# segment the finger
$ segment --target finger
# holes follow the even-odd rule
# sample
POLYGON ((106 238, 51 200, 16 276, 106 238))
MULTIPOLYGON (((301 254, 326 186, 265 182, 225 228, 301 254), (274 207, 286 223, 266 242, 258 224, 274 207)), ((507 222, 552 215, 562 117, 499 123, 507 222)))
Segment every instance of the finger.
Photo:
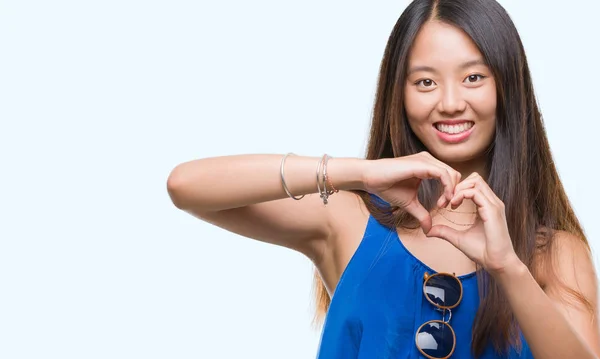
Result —
MULTIPOLYGON (((462 175, 460 172, 456 171, 454 171, 456 180, 455 184, 455 188, 461 181, 462 175)), ((456 189, 455 190, 456 192, 456 189)))
POLYGON ((455 193, 466 189, 475 188, 476 184, 476 183, 475 179, 465 179, 465 180, 461 182, 457 185, 455 189, 455 193))
MULTIPOLYGON (((463 191, 468 189, 472 189, 476 188, 476 184, 475 180, 472 177, 471 179, 467 179, 460 183, 459 183, 455 189, 455 196, 452 198, 455 199, 456 195, 457 194, 463 191)), ((461 202, 453 202, 452 199, 449 203, 452 209, 456 209, 462 204, 462 200, 459 201, 461 202)))
POLYGON ((448 165, 444 162, 435 157, 428 152, 426 151, 425 151, 420 154, 423 154, 425 159, 430 161, 438 165, 446 168, 450 170, 455 171, 452 167, 448 165))
POLYGON ((413 175, 418 178, 423 179, 433 179, 431 178, 439 179, 442 184, 444 188, 444 195, 448 201, 451 200, 454 195, 454 190, 455 184, 453 180, 448 171, 444 168, 428 163, 424 163, 423 167, 419 169, 415 169, 413 175))
POLYGON ((482 192, 483 194, 487 196, 490 201, 494 203, 503 203, 500 199, 491 188, 487 182, 480 176, 478 176, 476 181, 476 185, 475 188, 479 188, 482 192))
POLYGON ((451 171, 443 167, 442 166, 441 171, 447 179, 447 183, 442 182, 442 183, 444 187, 444 193, 446 201, 444 201, 444 204, 451 200, 455 193, 455 188, 457 184, 456 180, 454 176, 452 176, 451 171))
POLYGON ((481 212, 479 209, 488 208, 492 207, 492 203, 478 188, 468 188, 457 192, 454 197, 450 202, 451 206, 454 208, 458 207, 463 201, 465 199, 471 199, 476 205, 478 207, 478 211, 481 216, 481 212))
POLYGON ((448 202, 448 199, 447 199, 445 194, 442 194, 438 200, 436 204, 438 208, 441 208, 446 207, 446 203, 448 202))
POLYGON ((462 190, 472 188, 479 189, 488 199, 491 203, 501 202, 499 198, 495 194, 484 179, 477 173, 473 173, 462 182, 458 184, 456 188, 455 193, 462 190))
POLYGON ((474 172, 472 173, 466 178, 465 179, 465 180, 470 179, 476 178, 481 176, 479 174, 478 172, 474 172))
POLYGON ((427 233, 431 229, 432 225, 432 220, 429 212, 416 200, 414 200, 406 206, 404 208, 406 211, 418 220, 425 233, 427 233))
POLYGON ((425 153, 425 160, 439 167, 445 168, 449 173, 453 181, 453 185, 455 186, 459 183, 462 176, 461 173, 455 170, 450 166, 434 157, 428 153, 426 151, 425 153))
POLYGON ((430 160, 434 162, 437 165, 447 169, 454 181, 454 186, 461 182, 460 181, 462 177, 462 174, 447 164, 436 158, 432 156, 430 156, 430 160))
MULTIPOLYGON (((434 165, 446 169, 452 181, 452 193, 456 193, 456 187, 460 182, 462 177, 461 173, 455 170, 451 167, 443 162, 434 157, 430 155, 425 158, 429 161, 434 165)), ((438 207, 445 207, 447 203, 441 201, 438 203, 438 207)), ((445 196, 447 191, 444 191, 445 196)))
POLYGON ((446 240, 460 250, 460 241, 462 234, 461 232, 448 226, 444 225, 434 225, 429 232, 425 232, 427 237, 437 237, 446 240))
POLYGON ((473 188, 477 180, 480 176, 476 173, 473 173, 457 184, 456 189, 456 191, 468 188, 473 188))
POLYGON ((462 176, 462 174, 450 166, 441 161, 437 160, 438 164, 441 165, 447 169, 452 177, 454 181, 454 184, 455 186, 460 183, 462 176))

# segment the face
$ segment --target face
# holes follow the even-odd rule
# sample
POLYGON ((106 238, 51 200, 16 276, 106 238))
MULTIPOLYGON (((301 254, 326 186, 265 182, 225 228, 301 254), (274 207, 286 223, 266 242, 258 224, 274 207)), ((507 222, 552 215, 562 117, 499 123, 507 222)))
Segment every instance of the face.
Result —
POLYGON ((405 86, 405 107, 410 127, 432 155, 449 164, 457 164, 480 160, 493 139, 495 131, 496 85, 490 69, 485 65, 483 56, 468 35, 454 26, 435 21, 430 21, 424 25, 417 35, 409 56, 407 79, 405 86))

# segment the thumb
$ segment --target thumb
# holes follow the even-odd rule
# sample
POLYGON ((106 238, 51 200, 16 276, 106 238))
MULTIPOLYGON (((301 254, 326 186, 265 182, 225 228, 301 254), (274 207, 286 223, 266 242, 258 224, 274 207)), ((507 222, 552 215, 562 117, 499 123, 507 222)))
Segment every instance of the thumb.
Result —
POLYGON ((423 229, 424 233, 428 233, 432 226, 432 221, 430 213, 417 201, 419 200, 414 200, 410 203, 403 209, 410 214, 418 220, 420 224, 423 229))
POLYGON ((444 225, 436 225, 431 228, 431 230, 425 233, 427 237, 437 237, 443 239, 447 241, 459 249, 460 242, 461 232, 454 229, 448 226, 444 225))

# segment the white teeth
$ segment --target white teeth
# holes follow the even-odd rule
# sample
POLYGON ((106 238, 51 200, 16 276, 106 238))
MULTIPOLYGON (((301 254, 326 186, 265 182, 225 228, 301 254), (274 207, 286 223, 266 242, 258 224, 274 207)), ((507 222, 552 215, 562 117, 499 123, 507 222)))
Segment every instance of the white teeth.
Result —
POLYGON ((436 129, 437 129, 441 132, 447 133, 450 134, 456 134, 464 132, 470 129, 473 125, 473 123, 469 122, 465 122, 467 123, 456 124, 458 125, 435 124, 436 129))

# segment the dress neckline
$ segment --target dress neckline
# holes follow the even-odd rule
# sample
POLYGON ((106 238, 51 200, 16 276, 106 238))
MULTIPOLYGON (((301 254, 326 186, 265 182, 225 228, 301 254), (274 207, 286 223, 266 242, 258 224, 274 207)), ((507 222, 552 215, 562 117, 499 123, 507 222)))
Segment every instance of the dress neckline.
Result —
MULTIPOLYGON (((396 228, 391 228, 390 231, 392 231, 395 238, 397 242, 405 253, 421 266, 432 274, 439 273, 439 272, 435 270, 415 256, 404 244, 401 239, 396 228)), ((456 277, 461 280, 466 280, 476 276, 477 270, 472 272, 468 273, 457 276, 456 277)))

